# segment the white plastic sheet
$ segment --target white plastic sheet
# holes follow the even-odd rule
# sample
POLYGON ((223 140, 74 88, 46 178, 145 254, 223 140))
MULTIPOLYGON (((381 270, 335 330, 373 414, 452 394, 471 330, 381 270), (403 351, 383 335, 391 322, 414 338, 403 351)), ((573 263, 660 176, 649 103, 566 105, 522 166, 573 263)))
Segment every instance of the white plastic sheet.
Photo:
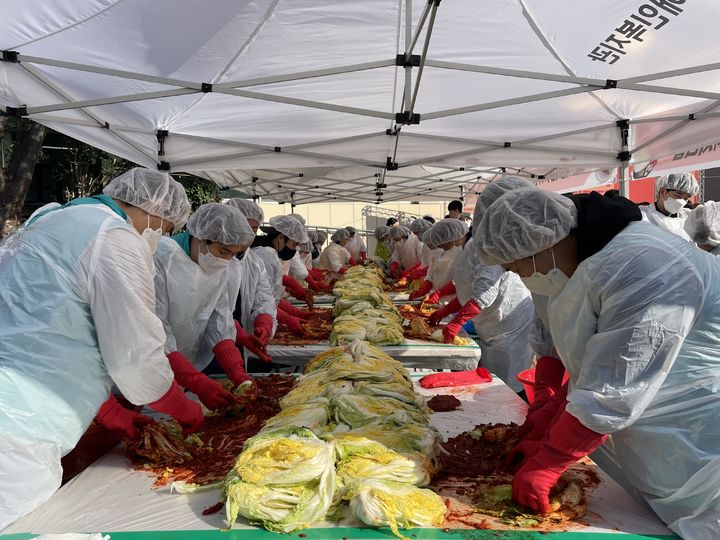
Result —
MULTIPOLYGON (((7 534, 27 532, 42 533, 56 533, 100 531, 112 533, 130 531, 201 530, 217 529, 227 526, 222 512, 202 517, 202 510, 213 505, 219 500, 220 494, 218 490, 186 495, 170 493, 169 488, 152 489, 152 478, 148 475, 131 469, 121 450, 116 448, 62 488, 41 508, 19 520, 2 533, 7 534)), ((510 389, 496 378, 492 383, 463 388, 427 390, 415 387, 422 395, 431 395, 452 393, 462 402, 463 408, 452 412, 434 413, 430 421, 446 439, 469 429, 480 423, 522 421, 525 415, 525 405, 510 389)), ((671 534, 651 512, 637 502, 605 474, 601 474, 602 482, 593 495, 586 520, 589 525, 580 531, 585 532, 652 534, 671 534)), ((241 520, 235 527, 246 529, 253 528, 241 520)), ((343 526, 359 526, 358 522, 344 521, 343 526)), ((321 523, 313 526, 330 527, 331 523, 321 523)))

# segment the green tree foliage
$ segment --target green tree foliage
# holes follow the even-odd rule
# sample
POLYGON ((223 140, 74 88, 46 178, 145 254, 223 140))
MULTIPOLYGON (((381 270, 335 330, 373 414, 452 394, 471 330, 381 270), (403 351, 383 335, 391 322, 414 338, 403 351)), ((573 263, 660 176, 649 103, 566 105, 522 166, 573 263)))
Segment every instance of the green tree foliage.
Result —
POLYGON ((218 202, 220 199, 220 188, 213 182, 191 175, 180 175, 175 177, 185 188, 188 198, 192 205, 193 211, 197 209, 200 205, 212 202, 218 202))

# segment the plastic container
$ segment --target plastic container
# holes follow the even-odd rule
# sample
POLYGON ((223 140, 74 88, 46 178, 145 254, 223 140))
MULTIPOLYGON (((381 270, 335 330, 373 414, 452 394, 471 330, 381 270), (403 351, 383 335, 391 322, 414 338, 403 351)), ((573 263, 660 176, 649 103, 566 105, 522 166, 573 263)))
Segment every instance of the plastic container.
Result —
POLYGON ((529 404, 533 404, 535 395, 535 368, 531 368, 520 372, 516 375, 516 379, 523 385, 526 395, 529 404))

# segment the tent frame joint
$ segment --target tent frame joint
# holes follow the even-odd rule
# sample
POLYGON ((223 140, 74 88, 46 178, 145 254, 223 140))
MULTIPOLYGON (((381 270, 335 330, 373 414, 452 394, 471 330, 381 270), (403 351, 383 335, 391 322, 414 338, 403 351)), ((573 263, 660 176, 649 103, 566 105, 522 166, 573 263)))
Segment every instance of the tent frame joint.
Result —
POLYGON ((169 134, 169 130, 157 130, 156 137, 158 144, 158 153, 157 151, 158 156, 165 156, 165 140, 169 134))
POLYGON ((411 68, 420 66, 421 59, 421 55, 415 55, 397 54, 395 64, 397 66, 411 68))
POLYGON ((2 50, 2 56, 0 57, 0 61, 11 63, 20 63, 19 52, 17 51, 2 50))
POLYGON ((397 162, 392 161, 392 157, 388 156, 386 159, 386 165, 385 167, 386 171, 393 171, 398 170, 399 167, 397 162))
POLYGON ((605 89, 616 89, 618 85, 618 80, 608 79, 605 82, 604 90, 605 89))
POLYGON ((201 83, 201 88, 200 88, 202 93, 209 93, 213 92, 213 85, 214 84, 202 82, 204 83, 201 83))
POLYGON ((419 124, 422 116, 418 113, 412 113, 409 111, 403 111, 395 114, 395 123, 406 125, 419 124))
POLYGON ((5 114, 10 117, 15 118, 19 118, 24 117, 28 115, 27 105, 23 105, 19 107, 15 107, 7 106, 5 108, 5 114))
POLYGON ((170 163, 166 161, 160 161, 157 166, 157 170, 169 172, 171 169, 170 163))

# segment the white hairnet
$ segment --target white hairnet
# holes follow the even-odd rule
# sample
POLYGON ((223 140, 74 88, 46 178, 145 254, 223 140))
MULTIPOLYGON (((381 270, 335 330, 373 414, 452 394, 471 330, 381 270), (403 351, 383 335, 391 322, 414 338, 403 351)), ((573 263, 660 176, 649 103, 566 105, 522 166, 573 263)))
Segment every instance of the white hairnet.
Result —
POLYGON ((308 231, 308 235, 309 241, 313 244, 318 243, 319 241, 319 237, 317 231, 312 230, 314 231, 308 231))
POLYGON ((219 203, 208 203, 200 206, 189 218, 186 227, 192 236, 198 239, 228 245, 249 245, 254 241, 255 234, 250 227, 245 217, 237 208, 219 203))
POLYGON ((176 230, 180 228, 186 223, 192 210, 191 204, 188 200, 184 187, 167 173, 140 167, 134 167, 114 179, 103 189, 103 193, 108 196, 141 209, 149 214, 171 222, 176 230))
POLYGON ((303 243, 298 246, 298 251, 301 252, 308 253, 312 252, 313 246, 311 242, 305 242, 307 243, 303 243))
POLYGON ((393 240, 399 239, 403 237, 409 237, 411 231, 407 227, 403 226, 397 226, 391 227, 390 234, 390 238, 393 240))
POLYGON ((264 213, 261 207, 256 203, 249 199, 233 198, 225 203, 236 208, 248 219, 256 220, 261 225, 264 221, 264 213))
POLYGON ((327 242, 328 235, 326 231, 319 230, 317 231, 316 231, 318 238, 318 243, 322 242, 323 243, 327 242))
POLYGON ((707 245, 715 247, 720 246, 720 203, 713 201, 707 201, 690 212, 684 224, 685 230, 694 242, 700 246, 707 245))
POLYGON ((463 222, 457 219, 448 218, 437 221, 429 230, 427 237, 431 244, 438 246, 445 243, 458 240, 466 235, 468 231, 468 226, 463 222))
POLYGON ((345 229, 351 234, 355 234, 357 233, 357 229, 351 226, 345 227, 345 229))
POLYGON ((293 215, 289 215, 285 216, 277 216, 270 219, 269 222, 270 226, 277 230, 291 240, 300 243, 304 243, 308 241, 307 233, 303 223, 302 223, 293 215))
POLYGON ((348 230, 346 229, 338 229, 331 237, 331 241, 337 243, 343 240, 346 240, 350 238, 350 234, 348 230))
POLYGON ((306 225, 306 221, 304 217, 301 215, 297 213, 292 213, 287 215, 294 218, 299 221, 304 225, 306 225))
POLYGON ((414 220, 409 227, 410 231, 417 235, 417 236, 421 236, 425 231, 429 230, 432 226, 432 224, 426 220, 422 218, 414 220))
POLYGON ((473 227, 473 231, 477 230, 483 215, 490 205, 507 192, 521 188, 536 188, 535 184, 524 178, 516 176, 504 176, 501 179, 486 186, 479 196, 474 211, 472 223, 473 227))
POLYGON ((435 249, 437 246, 433 243, 432 239, 431 228, 423 233, 421 239, 421 240, 427 247, 431 249, 435 249))
POLYGON ((698 195, 699 191, 699 186, 693 175, 690 173, 680 173, 678 174, 670 174, 662 179, 660 187, 686 193, 692 196, 698 195))
POLYGON ((382 226, 379 226, 375 229, 374 234, 375 238, 379 241, 390 233, 391 227, 384 225, 380 225, 382 226))
POLYGON ((528 257, 553 246, 565 238, 577 224, 577 211, 573 202, 567 197, 535 188, 525 188, 511 191, 503 195, 488 208, 481 221, 479 229, 474 237, 475 245, 483 262, 488 265, 504 264, 528 257))

